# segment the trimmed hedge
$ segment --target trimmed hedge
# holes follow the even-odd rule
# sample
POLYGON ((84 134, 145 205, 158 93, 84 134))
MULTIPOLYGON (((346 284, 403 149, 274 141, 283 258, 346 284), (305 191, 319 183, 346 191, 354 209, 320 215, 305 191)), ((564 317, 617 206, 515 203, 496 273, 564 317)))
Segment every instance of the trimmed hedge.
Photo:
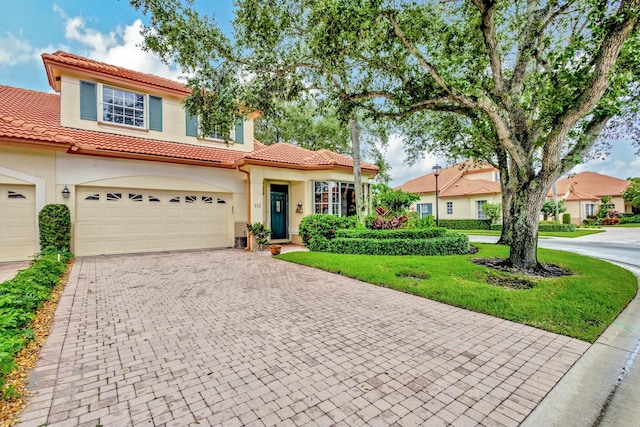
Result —
POLYGON ((67 263, 72 256, 69 252, 62 252, 60 262, 56 251, 37 255, 29 268, 19 271, 15 277, 0 284, 0 398, 11 397, 15 394, 15 390, 5 387, 5 375, 15 368, 14 355, 23 348, 34 336, 34 332, 26 327, 33 318, 35 312, 42 302, 49 298, 51 290, 59 281, 66 268, 67 263))
POLYGON ((571 224, 571 214, 569 213, 564 213, 562 216, 562 223, 565 224, 571 224))
MULTIPOLYGON (((547 223, 540 223, 538 232, 575 232, 577 227, 573 224, 548 223, 547 223)), ((502 231, 502 224, 495 224, 490 228, 493 230, 502 231)))
POLYGON ((312 251, 325 251, 329 241, 335 237, 336 230, 352 228, 355 228, 357 223, 357 217, 353 216, 347 217, 343 217, 327 214, 312 214, 304 217, 301 221, 299 228, 299 233, 302 238, 304 245, 312 251))
POLYGON ((48 204, 43 207, 38 216, 40 247, 44 250, 52 247, 56 251, 70 251, 71 229, 70 212, 68 207, 63 204, 48 204))
POLYGON ((347 254, 382 255, 396 255, 400 256, 409 255, 416 255, 427 256, 442 255, 465 254, 469 253, 471 249, 469 242, 468 236, 460 233, 448 233, 443 236, 429 239, 386 239, 364 238, 336 238, 330 241, 328 245, 328 252, 347 254))
POLYGON ((430 239, 444 236, 448 231, 444 228, 435 228, 421 229, 400 229, 380 230, 358 229, 351 229, 337 230, 335 236, 337 238, 349 238, 372 239, 430 239))
POLYGON ((488 219, 439 219, 439 226, 444 227, 448 229, 465 230, 491 230, 491 221, 488 219))
POLYGON ((622 216, 620 219, 620 224, 636 223, 640 223, 640 215, 635 215, 633 216, 622 216))

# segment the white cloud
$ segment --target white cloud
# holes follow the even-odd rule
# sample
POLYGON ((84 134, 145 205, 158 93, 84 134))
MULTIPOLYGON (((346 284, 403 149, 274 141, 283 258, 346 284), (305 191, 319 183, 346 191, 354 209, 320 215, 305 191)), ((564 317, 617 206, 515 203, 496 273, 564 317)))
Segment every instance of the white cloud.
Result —
POLYGON ((385 153, 385 157, 391 166, 391 179, 390 186, 393 187, 399 186, 407 181, 432 172, 432 167, 437 163, 444 167, 447 163, 434 155, 427 154, 413 165, 409 165, 405 151, 402 136, 395 135, 390 137, 388 146, 385 153))
POLYGON ((99 61, 175 80, 182 74, 176 66, 168 66, 152 53, 145 51, 142 47, 144 39, 141 34, 142 22, 139 18, 132 23, 123 27, 119 26, 113 30, 107 33, 88 27, 84 19, 79 16, 71 17, 67 15, 65 11, 55 4, 54 9, 65 21, 65 38, 70 42, 77 42, 84 48, 81 52, 75 51, 71 52, 99 61))
POLYGON ((35 47, 28 41, 9 32, 0 37, 0 66, 14 66, 20 64, 29 62, 33 60, 39 60, 42 53, 51 49, 51 45, 45 48, 39 48, 35 47))

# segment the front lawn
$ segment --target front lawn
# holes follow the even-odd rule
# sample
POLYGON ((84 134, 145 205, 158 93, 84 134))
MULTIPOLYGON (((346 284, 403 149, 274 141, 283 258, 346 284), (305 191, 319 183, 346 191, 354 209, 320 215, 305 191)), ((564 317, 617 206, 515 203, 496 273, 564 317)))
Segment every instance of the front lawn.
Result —
POLYGON ((539 249, 539 261, 551 263, 573 271, 575 275, 556 278, 536 278, 516 276, 474 264, 469 258, 508 257, 508 247, 474 243, 479 249, 478 253, 471 255, 429 256, 383 256, 335 254, 319 252, 291 252, 277 257, 284 260, 310 266, 464 308, 591 342, 597 338, 635 295, 638 283, 635 276, 631 272, 603 261, 560 251, 539 249), (532 285, 531 289, 517 289, 489 284, 510 281, 516 284, 532 285))
MULTIPOLYGON (((560 237, 573 238, 580 237, 592 234, 600 233, 606 231, 603 229, 576 229, 576 232, 539 232, 539 237, 560 237)), ((501 231, 495 230, 452 230, 454 231, 462 233, 469 235, 478 235, 497 236, 501 236, 501 231)), ((640 225, 639 223, 634 225, 640 225)))

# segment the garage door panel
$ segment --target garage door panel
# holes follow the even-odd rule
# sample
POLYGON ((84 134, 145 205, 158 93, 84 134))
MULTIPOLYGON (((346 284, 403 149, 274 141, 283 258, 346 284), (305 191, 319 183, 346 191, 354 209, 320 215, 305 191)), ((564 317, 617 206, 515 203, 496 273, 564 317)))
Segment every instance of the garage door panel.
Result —
POLYGON ((206 248, 231 247, 233 243, 233 227, 230 203, 217 204, 217 200, 227 200, 227 195, 211 193, 124 189, 106 189, 86 187, 78 187, 78 199, 76 230, 76 254, 81 255, 89 255, 206 248))
POLYGON ((25 260, 34 255, 36 248, 36 221, 35 198, 35 187, 30 185, 0 185, 0 262, 5 261, 25 260))

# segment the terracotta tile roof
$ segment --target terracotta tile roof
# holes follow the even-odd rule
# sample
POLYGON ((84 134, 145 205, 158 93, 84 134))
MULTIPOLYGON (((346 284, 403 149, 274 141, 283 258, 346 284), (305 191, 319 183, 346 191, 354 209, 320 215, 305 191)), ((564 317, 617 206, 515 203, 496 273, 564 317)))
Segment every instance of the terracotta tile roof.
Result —
MULTIPOLYGON (((563 193, 566 197, 564 198, 568 201, 592 200, 599 200, 600 198, 593 195, 580 192, 570 187, 569 192, 567 196, 567 193, 563 193)), ((552 198, 553 196, 554 195, 550 194, 549 193, 548 198, 552 198)))
MULTIPOLYGON (((630 185, 629 181, 601 174, 594 172, 586 171, 573 175, 572 177, 561 179, 557 181, 557 193, 558 197, 565 197, 569 200, 590 200, 599 199, 603 196, 621 196, 625 189, 630 185), (572 192, 573 195, 567 194, 572 192)), ((552 191, 550 191, 547 196, 552 198, 552 191)))
MULTIPOLYGON (((151 156, 164 161, 213 163, 222 166, 231 167, 246 161, 255 160, 278 167, 296 166, 302 168, 345 166, 352 167, 353 161, 349 158, 327 150, 313 151, 283 143, 266 146, 254 140, 254 151, 248 153, 227 149, 188 144, 177 142, 164 141, 93 131, 62 127, 60 123, 60 97, 55 94, 50 94, 0 85, 0 138, 26 143, 55 145, 72 153, 102 155, 117 157, 144 157, 151 156)), ((377 167, 366 163, 361 163, 364 170, 377 171, 377 167)))
POLYGON ((469 179, 463 176, 463 177, 453 183, 439 193, 439 197, 457 197, 470 195, 491 194, 501 194, 501 189, 500 182, 498 182, 482 179, 469 179))
MULTIPOLYGON (((353 163, 352 159, 346 156, 327 150, 322 149, 317 151, 310 150, 300 147, 285 143, 280 142, 272 145, 266 146, 262 144, 255 144, 256 151, 247 154, 245 157, 248 161, 272 162, 293 165, 301 167, 326 166, 335 166, 352 167, 353 163)), ((363 170, 374 171, 378 171, 378 167, 362 161, 361 166, 363 170)))
POLYGON ((0 136, 13 139, 27 140, 58 144, 64 146, 73 142, 69 131, 60 127, 60 98, 56 95, 5 86, 0 85, 0 136))
MULTIPOLYGON (((440 195, 444 195, 449 188, 466 174, 487 171, 497 171, 494 167, 484 163, 476 163, 470 160, 468 160, 442 169, 438 178, 438 184, 440 191, 440 195)), ((436 189, 436 181, 434 173, 430 173, 408 181, 397 187, 395 187, 411 193, 435 193, 436 189)), ((483 180, 468 180, 470 184, 464 184, 468 191, 474 191, 471 187, 474 181, 481 182, 490 182, 483 180)), ((493 187, 486 193, 493 193, 493 187)), ((451 194, 456 194, 453 189, 451 194)), ((478 185, 478 189, 483 185, 478 185)))
POLYGON ((116 77, 160 88, 169 89, 175 91, 182 92, 186 95, 191 92, 182 83, 150 74, 139 72, 86 58, 62 51, 58 51, 52 54, 45 53, 42 56, 45 65, 51 65, 55 64, 98 73, 109 76, 116 77))

